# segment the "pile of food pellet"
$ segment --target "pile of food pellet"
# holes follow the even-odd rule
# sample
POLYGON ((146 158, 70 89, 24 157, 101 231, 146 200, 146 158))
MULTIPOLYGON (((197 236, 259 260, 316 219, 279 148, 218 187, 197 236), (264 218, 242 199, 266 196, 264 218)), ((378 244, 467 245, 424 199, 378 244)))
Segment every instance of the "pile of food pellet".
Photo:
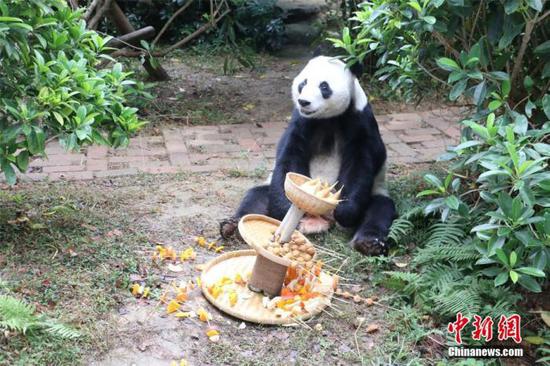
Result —
POLYGON ((303 237, 294 232, 291 237, 290 241, 281 245, 274 237, 263 247, 275 255, 297 262, 307 268, 311 268, 314 263, 315 249, 313 245, 303 237))

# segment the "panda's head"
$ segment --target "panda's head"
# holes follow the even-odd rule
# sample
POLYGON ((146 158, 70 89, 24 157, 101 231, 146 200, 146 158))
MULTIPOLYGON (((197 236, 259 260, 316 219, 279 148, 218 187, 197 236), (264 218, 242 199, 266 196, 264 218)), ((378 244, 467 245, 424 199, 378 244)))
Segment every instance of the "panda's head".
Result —
POLYGON ((355 75, 343 62, 336 58, 324 56, 319 56, 310 60, 305 67, 293 81, 292 90, 293 101, 301 116, 313 119, 322 119, 334 117, 343 114, 353 101, 357 110, 362 110, 367 103, 366 96, 355 75))

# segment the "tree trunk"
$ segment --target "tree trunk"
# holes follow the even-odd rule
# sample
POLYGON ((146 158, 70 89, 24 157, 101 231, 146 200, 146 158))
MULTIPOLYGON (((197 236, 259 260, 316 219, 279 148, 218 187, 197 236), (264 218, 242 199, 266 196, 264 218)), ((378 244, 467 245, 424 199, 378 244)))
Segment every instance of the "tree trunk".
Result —
MULTIPOLYGON (((106 13, 110 20, 115 26, 120 34, 124 35, 135 32, 135 30, 121 9, 115 1, 111 4, 111 10, 106 13)), ((149 59, 146 56, 143 65, 153 80, 162 81, 169 80, 170 78, 167 72, 159 65, 156 67, 152 65, 149 59)))

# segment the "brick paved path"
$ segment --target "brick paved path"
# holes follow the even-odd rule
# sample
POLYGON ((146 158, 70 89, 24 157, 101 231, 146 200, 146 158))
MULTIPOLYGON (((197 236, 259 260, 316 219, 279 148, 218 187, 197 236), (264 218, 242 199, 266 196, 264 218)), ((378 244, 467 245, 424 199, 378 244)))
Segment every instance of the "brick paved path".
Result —
MULTIPOLYGON (((101 146, 91 146, 78 153, 66 153, 56 141, 49 143, 46 149, 49 159, 37 159, 31 162, 29 171, 20 177, 24 180, 80 180, 138 174, 140 172, 149 173, 208 172, 220 170, 232 171, 236 173, 264 172, 272 167, 275 155, 275 146, 287 123, 283 122, 271 122, 260 125, 250 124, 163 128, 161 135, 151 136, 138 136, 132 139, 129 147, 125 149, 111 149, 101 146)), ((399 113, 377 117, 382 135, 388 149, 390 164, 406 164, 432 161, 443 152, 446 146, 457 142, 459 135, 458 123, 461 111, 456 108, 416 113, 399 113)))

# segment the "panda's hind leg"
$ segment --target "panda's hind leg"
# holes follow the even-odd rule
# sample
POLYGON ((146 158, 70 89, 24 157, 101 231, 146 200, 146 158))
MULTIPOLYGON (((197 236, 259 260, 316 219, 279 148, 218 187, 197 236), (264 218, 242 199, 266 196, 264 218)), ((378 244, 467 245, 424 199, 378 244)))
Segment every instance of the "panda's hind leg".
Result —
POLYGON ((365 215, 360 225, 359 225, 351 242, 351 246, 363 254, 371 256, 384 255, 388 255, 389 246, 387 243, 387 237, 393 221, 397 216, 397 212, 393 200, 389 197, 380 194, 372 196, 366 211, 365 215))
POLYGON ((236 213, 231 217, 220 222, 220 235, 225 239, 231 238, 236 231, 240 218, 248 214, 258 214, 267 215, 268 211, 269 197, 269 185, 263 185, 254 187, 247 191, 236 213))

